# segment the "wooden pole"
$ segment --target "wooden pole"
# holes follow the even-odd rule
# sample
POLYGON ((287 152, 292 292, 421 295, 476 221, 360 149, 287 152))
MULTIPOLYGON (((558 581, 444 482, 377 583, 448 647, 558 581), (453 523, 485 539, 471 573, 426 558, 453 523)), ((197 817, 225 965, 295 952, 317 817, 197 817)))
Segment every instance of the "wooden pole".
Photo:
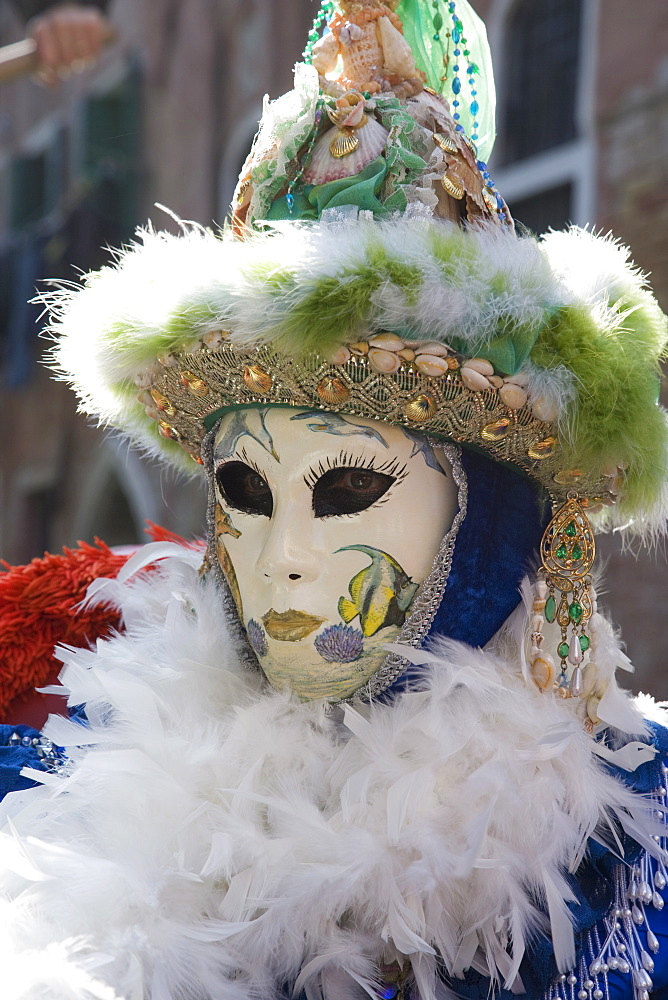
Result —
POLYGON ((25 40, 9 45, 0 48, 0 83, 6 83, 28 74, 36 72, 38 68, 38 62, 35 42, 30 38, 25 40))
MULTIPOLYGON (((36 73, 39 69, 39 64, 37 56, 36 43, 31 39, 26 39, 19 42, 5 46, 0 48, 0 84, 13 81, 23 76, 36 73)), ((109 27, 104 42, 105 46, 111 44, 118 37, 116 29, 109 27)))

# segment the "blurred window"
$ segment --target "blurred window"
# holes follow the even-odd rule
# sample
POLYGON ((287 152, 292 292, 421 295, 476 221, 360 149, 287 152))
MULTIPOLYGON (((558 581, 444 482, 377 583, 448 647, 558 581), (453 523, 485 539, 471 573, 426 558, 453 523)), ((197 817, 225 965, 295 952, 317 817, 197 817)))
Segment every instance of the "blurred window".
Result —
POLYGON ((137 223, 140 173, 139 162, 141 149, 140 120, 141 79, 137 68, 133 67, 121 83, 108 93, 90 98, 85 106, 83 118, 82 167, 84 174, 93 191, 91 210, 101 225, 110 228, 105 240, 115 245, 131 237, 137 223))
POLYGON ((100 490, 96 507, 90 519, 95 524, 95 534, 104 540, 109 546, 131 544, 140 544, 143 540, 143 534, 137 525, 132 512, 130 501, 121 482, 114 471, 110 470, 104 484, 104 488, 100 490))
POLYGON ((38 152, 17 157, 11 162, 10 185, 10 225, 13 232, 18 233, 41 221, 47 215, 58 208, 65 193, 67 182, 67 154, 68 138, 66 129, 59 128, 50 143, 38 152))
POLYGON ((494 62, 499 70, 499 137, 491 162, 492 175, 516 219, 535 233, 573 223, 580 226, 596 222, 597 179, 596 174, 596 71, 601 10, 598 0, 491 0, 487 19, 494 62))
POLYGON ((20 527, 19 534, 19 543, 21 547, 18 558, 22 561, 27 561, 36 556, 40 556, 51 548, 53 540, 52 535, 54 519, 58 509, 59 499, 56 484, 50 484, 30 491, 25 494, 22 506, 23 522, 20 527))
POLYGON ((506 45, 503 129, 503 162, 509 164, 576 138, 576 100, 578 84, 580 36, 582 15, 580 0, 520 0, 512 9, 506 24, 506 45))
POLYGON ((108 261, 108 246, 120 246, 130 239, 138 222, 141 143, 141 76, 136 61, 126 65, 121 80, 108 91, 89 94, 80 102, 78 119, 70 129, 58 124, 58 114, 46 118, 31 146, 11 160, 8 167, 8 229, 0 235, 0 261, 4 264, 0 278, 0 384, 17 389, 30 383, 38 353, 39 306, 29 304, 44 278, 71 279, 76 271, 93 271, 108 261))
POLYGON ((44 214, 46 202, 46 157, 44 153, 22 157, 13 162, 12 169, 11 225, 13 230, 19 230, 34 222, 38 221, 44 214))
POLYGON ((9 246, 0 246, 0 352, 2 351, 6 333, 10 311, 11 303, 11 251, 9 246))
POLYGON ((562 229, 568 226, 572 220, 572 184, 568 183, 547 189, 534 196, 514 200, 511 209, 515 221, 536 234, 545 233, 549 228, 562 229))

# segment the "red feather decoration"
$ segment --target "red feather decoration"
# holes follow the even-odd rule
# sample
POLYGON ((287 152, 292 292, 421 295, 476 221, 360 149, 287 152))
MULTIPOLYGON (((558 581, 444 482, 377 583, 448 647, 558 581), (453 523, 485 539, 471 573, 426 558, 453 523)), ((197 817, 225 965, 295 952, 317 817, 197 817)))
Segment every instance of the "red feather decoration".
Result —
MULTIPOLYGON (((14 723, 26 721, 26 713, 20 710, 22 718, 9 718, 8 709, 11 703, 13 708, 33 695, 34 689, 56 680, 60 665, 53 655, 54 646, 60 644, 87 647, 99 638, 123 627, 119 614, 112 605, 101 603, 89 608, 78 608, 92 580, 101 577, 115 577, 133 552, 115 552, 97 538, 94 545, 80 541, 77 548, 64 548, 62 555, 46 554, 26 565, 13 567, 1 561, 7 572, 0 572, 0 719, 5 718, 14 723)), ((154 541, 171 541, 184 545, 189 544, 177 535, 149 522, 148 531, 154 541)), ((45 696, 37 696, 44 717, 45 696)))

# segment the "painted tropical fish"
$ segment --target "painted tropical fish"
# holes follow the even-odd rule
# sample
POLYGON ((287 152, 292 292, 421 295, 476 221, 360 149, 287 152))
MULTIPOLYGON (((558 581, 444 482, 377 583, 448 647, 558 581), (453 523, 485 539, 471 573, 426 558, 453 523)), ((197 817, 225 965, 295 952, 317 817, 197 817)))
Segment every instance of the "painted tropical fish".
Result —
POLYGON ((405 427, 400 428, 406 437, 414 444, 409 458, 413 458, 416 454, 421 453, 427 466, 445 475, 445 471, 436 458, 433 448, 424 434, 405 427))
POLYGON ((312 420, 306 425, 312 432, 322 432, 338 436, 346 436, 359 435, 380 441, 383 446, 387 448, 388 444, 379 432, 373 428, 356 425, 339 414, 314 410, 296 414, 290 420, 312 420))
POLYGON ((363 545, 349 545, 336 551, 361 551, 371 559, 371 565, 357 573, 352 579, 349 586, 350 599, 341 596, 338 603, 338 610, 344 622, 349 623, 359 615, 362 632, 365 637, 371 636, 387 625, 403 625, 409 607, 419 585, 413 582, 393 557, 378 549, 363 545))
POLYGON ((280 463, 280 459, 275 449, 273 439, 265 423, 268 408, 252 408, 234 411, 216 448, 217 457, 226 458, 233 454, 241 437, 248 435, 253 439, 280 463))

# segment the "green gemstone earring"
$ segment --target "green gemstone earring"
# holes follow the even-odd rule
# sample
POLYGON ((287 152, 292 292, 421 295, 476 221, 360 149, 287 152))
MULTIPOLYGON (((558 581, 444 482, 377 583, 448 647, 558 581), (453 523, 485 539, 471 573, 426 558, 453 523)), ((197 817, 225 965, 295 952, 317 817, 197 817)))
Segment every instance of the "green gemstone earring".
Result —
POLYGON ((595 600, 590 573, 595 557, 595 542, 592 529, 576 491, 571 491, 566 501, 556 512, 544 532, 540 549, 542 568, 536 587, 531 634, 531 673, 538 686, 544 689, 555 686, 560 697, 579 697, 583 691, 583 660, 591 656, 591 640, 585 630, 595 608, 595 600), (554 666, 554 659, 544 648, 544 636, 542 630, 544 622, 557 624, 562 633, 556 651, 560 664, 558 676, 554 666))

